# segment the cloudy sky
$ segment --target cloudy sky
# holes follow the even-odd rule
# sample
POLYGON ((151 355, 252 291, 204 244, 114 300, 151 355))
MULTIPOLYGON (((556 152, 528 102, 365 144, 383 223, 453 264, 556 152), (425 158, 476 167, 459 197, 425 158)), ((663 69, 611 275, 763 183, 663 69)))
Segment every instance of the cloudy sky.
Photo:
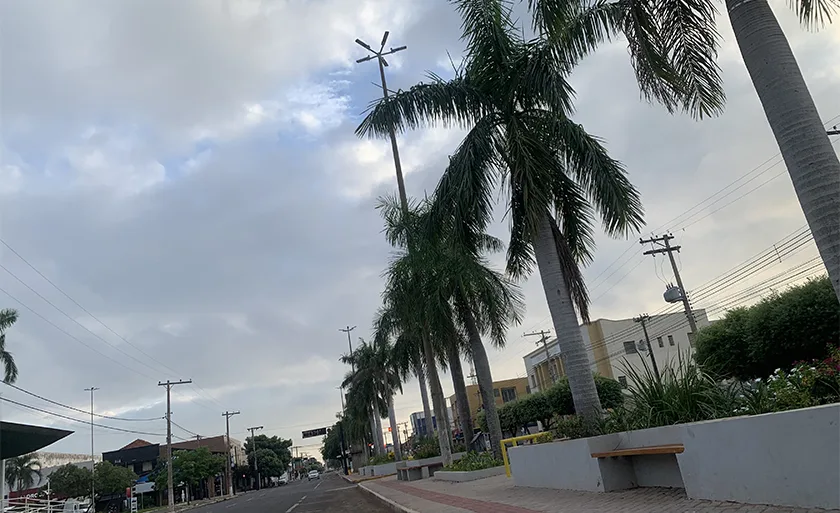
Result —
MULTIPOLYGON (((365 53, 352 42, 357 36, 374 43, 387 28, 393 45, 408 45, 388 70, 391 89, 404 88, 423 79, 426 70, 446 75, 451 69, 447 55, 460 56, 459 20, 447 1, 343 0, 164 0, 78 1, 1 0, 0 11, 0 236, 7 246, 0 247, 0 306, 19 309, 20 319, 5 339, 20 368, 19 387, 86 411, 90 397, 83 389, 96 386, 96 411, 127 418, 158 418, 165 414, 163 379, 193 378, 195 385, 175 388, 173 421, 204 437, 224 433, 223 410, 241 410, 232 420, 232 435, 242 440, 246 426, 264 425, 266 434, 289 437, 313 455, 320 441, 300 438, 300 430, 330 424, 341 407, 337 387, 346 369, 337 360, 348 344, 339 327, 358 325, 352 336, 368 337, 389 253, 374 206, 376 198, 395 189, 389 146, 383 141, 358 140, 353 133, 368 103, 378 95, 376 65, 353 63, 365 53)), ((704 284, 799 229, 805 223, 725 18, 720 25, 725 44, 720 56, 729 102, 724 117, 699 123, 641 102, 621 40, 585 61, 574 74, 579 122, 606 140, 613 155, 625 163, 646 204, 648 231, 672 230, 683 247, 680 262, 688 289, 704 284)), ((601 239, 596 259, 588 269, 595 318, 622 318, 660 309, 666 273, 633 242, 601 239)), ((773 4, 782 20, 824 120, 840 121, 840 25, 815 33, 803 32, 780 0, 773 4)), ((399 139, 410 194, 432 190, 461 134, 443 128, 409 133, 399 139)), ((510 329, 507 349, 490 353, 496 379, 525 375, 522 356, 534 347, 523 331, 552 328, 538 279, 522 283, 529 309, 524 324, 510 329)), ((88 426, 3 403, 2 419, 72 428, 77 432, 49 449, 64 452, 89 452, 88 426)), ((164 421, 101 421, 110 426, 145 432, 143 436, 97 428, 97 452, 116 449, 137 437, 163 442, 164 421)), ((84 420, 85 415, 3 387, 3 398, 84 420)), ((751 278, 759 281, 817 255, 811 245, 751 278)), ((414 381, 396 403, 400 423, 421 406, 414 381)), ((506 224, 500 217, 491 232, 504 237, 506 224)), ((747 288, 749 279, 719 296, 747 288)), ((713 295, 698 306, 714 308, 713 295)))

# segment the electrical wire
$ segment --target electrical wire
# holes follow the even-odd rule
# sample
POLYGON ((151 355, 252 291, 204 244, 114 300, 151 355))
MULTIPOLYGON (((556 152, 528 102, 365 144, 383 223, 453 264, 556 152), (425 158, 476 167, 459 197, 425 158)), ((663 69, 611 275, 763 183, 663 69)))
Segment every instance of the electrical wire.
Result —
MULTIPOLYGON (((89 415, 91 411, 88 411, 64 404, 37 394, 10 383, 4 382, 2 383, 19 391, 41 400, 70 410, 89 415)), ((94 417, 110 420, 134 422, 144 422, 161 420, 165 417, 141 418, 124 418, 120 417, 103 415, 94 413, 94 417)))
POLYGON ((52 416, 90 426, 91 424, 92 426, 119 432, 152 436, 158 436, 162 437, 166 435, 159 433, 147 432, 121 428, 101 424, 97 424, 87 421, 64 415, 40 408, 15 401, 8 398, 0 396, 0 400, 25 408, 52 416))

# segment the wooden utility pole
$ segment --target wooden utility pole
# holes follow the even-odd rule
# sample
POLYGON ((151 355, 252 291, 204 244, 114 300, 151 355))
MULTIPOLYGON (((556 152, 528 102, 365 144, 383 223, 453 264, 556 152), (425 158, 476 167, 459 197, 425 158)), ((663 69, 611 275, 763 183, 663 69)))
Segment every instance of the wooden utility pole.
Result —
POLYGON ((166 414, 167 426, 167 461, 168 479, 167 483, 168 499, 168 509, 171 513, 175 511, 174 487, 173 480, 172 451, 171 408, 171 388, 176 385, 187 384, 191 384, 192 380, 182 380, 173 382, 168 380, 165 382, 159 382, 157 386, 165 386, 167 394, 167 410, 166 414))
POLYGON ((229 420, 231 416, 240 414, 240 412, 238 411, 231 412, 227 411, 222 414, 226 419, 226 436, 227 458, 227 468, 225 473, 227 484, 228 494, 232 496, 234 492, 233 487, 233 482, 232 473, 233 463, 231 455, 231 450, 229 420))
POLYGON ((661 378, 657 363, 648 333, 646 324, 649 319, 649 314, 643 314, 633 319, 634 321, 641 324, 645 338, 648 350, 649 355, 652 365, 653 370, 658 381, 661 381, 661 378))
POLYGON ((653 237, 646 240, 640 239, 640 244, 662 245, 662 247, 649 250, 644 252, 644 255, 654 255, 663 253, 667 253, 679 288, 686 315, 691 331, 690 337, 692 342, 697 330, 695 319, 689 300, 673 255, 674 252, 679 252, 682 246, 670 246, 670 242, 675 236, 667 234, 660 237, 653 237))
POLYGON ((531 336, 539 336, 541 337, 537 344, 542 343, 545 353, 546 357, 546 361, 552 385, 556 383, 556 373, 554 369, 551 364, 551 358, 548 347, 547 342, 550 331, 548 330, 540 330, 540 331, 529 333, 525 333, 522 335, 526 337, 531 336))
POLYGON ((255 439, 255 431, 263 429, 263 426, 258 426, 247 428, 247 430, 251 432, 252 449, 254 456, 254 470, 256 474, 257 482, 257 490, 261 489, 260 472, 259 474, 257 455, 257 451, 255 439))

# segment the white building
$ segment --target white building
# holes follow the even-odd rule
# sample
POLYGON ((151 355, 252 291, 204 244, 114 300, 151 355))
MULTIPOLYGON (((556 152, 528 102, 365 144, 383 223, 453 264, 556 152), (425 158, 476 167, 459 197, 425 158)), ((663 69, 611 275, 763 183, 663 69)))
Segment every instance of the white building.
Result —
MULTIPOLYGON (((425 416, 423 410, 418 412, 415 412, 410 415, 410 420, 412 427, 413 434, 420 436, 426 436, 431 434, 430 427, 426 425, 425 416)), ((451 427, 454 428, 453 419, 453 414, 451 406, 447 406, 446 411, 447 419, 451 427)), ((433 422, 435 429, 437 426, 437 420, 432 411, 433 418, 433 422)))
MULTIPOLYGON (((646 346, 644 333, 641 324, 631 319, 612 320, 600 319, 579 327, 589 350, 588 354, 593 372, 615 379, 626 386, 628 366, 640 371, 644 369, 643 363, 651 368, 651 358, 646 346)), ((688 334, 690 330, 684 311, 651 316, 646 323, 654 357, 660 370, 675 365, 678 357, 687 358, 693 354, 693 345, 689 340, 688 334)), ((559 347, 556 338, 547 342, 548 358, 542 345, 523 357, 532 391, 537 392, 551 385, 553 377, 564 376, 565 372, 559 347)), ((704 309, 693 310, 698 329, 710 325, 704 309)))

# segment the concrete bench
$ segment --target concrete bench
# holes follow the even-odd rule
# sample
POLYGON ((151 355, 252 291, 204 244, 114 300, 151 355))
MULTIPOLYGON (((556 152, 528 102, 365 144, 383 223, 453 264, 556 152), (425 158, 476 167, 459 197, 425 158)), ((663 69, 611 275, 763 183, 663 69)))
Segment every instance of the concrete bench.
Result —
MULTIPOLYGON (((430 478, 435 472, 443 468, 443 460, 441 456, 416 460, 410 460, 402 461, 396 464, 396 471, 398 480, 405 481, 413 481, 430 478)), ((462 458, 466 454, 462 452, 452 454, 452 460, 456 461, 462 458)))

